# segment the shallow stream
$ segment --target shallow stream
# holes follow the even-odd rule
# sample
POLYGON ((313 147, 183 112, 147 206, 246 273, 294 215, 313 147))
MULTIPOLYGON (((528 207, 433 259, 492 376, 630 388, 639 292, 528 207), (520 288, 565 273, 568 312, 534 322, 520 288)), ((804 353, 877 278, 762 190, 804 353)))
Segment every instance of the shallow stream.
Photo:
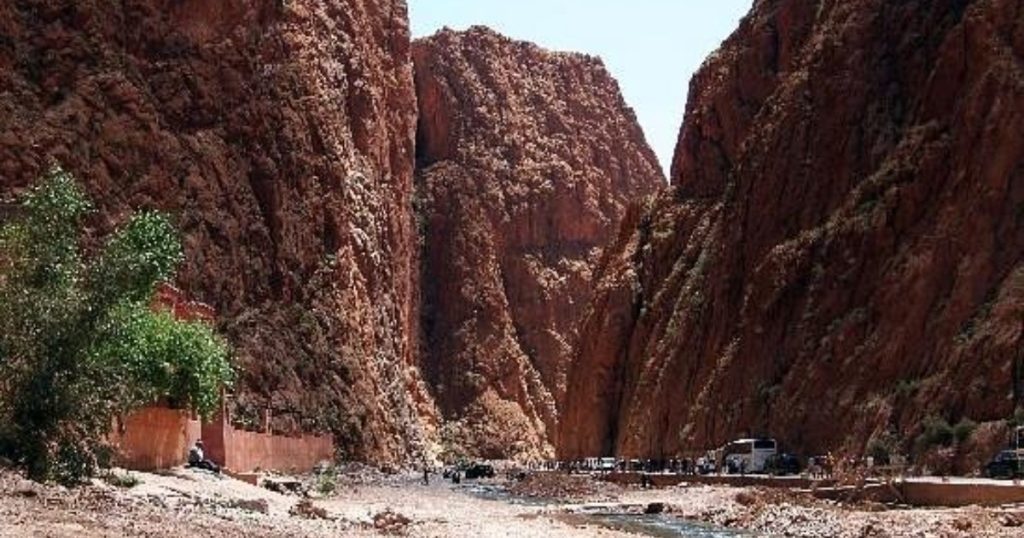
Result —
MULTIPOLYGON (((734 538, 738 537, 753 538, 760 536, 752 533, 716 527, 696 522, 683 520, 670 515, 660 514, 649 515, 628 511, 614 505, 603 505, 583 508, 578 511, 565 514, 564 520, 585 524, 591 524, 610 529, 659 538, 734 538)), ((503 485, 480 483, 463 484, 459 489, 470 495, 489 500, 527 506, 543 506, 567 504, 557 500, 540 498, 528 498, 511 495, 503 485)))
POLYGON ((756 537, 757 535, 703 524, 684 520, 668 515, 649 515, 629 513, 619 513, 602 512, 575 515, 580 521, 602 526, 606 528, 647 536, 662 538, 675 538, 679 537, 698 538, 715 538, 756 537))

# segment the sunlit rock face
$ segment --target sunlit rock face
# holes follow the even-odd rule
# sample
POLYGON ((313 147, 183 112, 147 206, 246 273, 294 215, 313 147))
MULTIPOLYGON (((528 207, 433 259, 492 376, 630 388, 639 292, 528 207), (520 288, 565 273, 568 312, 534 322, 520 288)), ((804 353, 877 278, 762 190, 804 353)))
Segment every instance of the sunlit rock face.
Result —
POLYGON ((444 31, 413 43, 419 110, 417 192, 422 234, 423 368, 443 415, 452 422, 445 439, 481 456, 495 457, 551 454, 567 381, 567 367, 576 341, 576 326, 591 295, 594 268, 606 243, 614 236, 629 204, 665 185, 656 160, 615 81, 597 58, 547 51, 531 44, 513 41, 482 27, 463 32, 444 31))
POLYGON ((317 0, 286 2, 274 0, 27 0, 0 3, 0 191, 7 194, 24 188, 54 160, 65 164, 84 184, 100 209, 90 223, 101 230, 112 227, 129 208, 148 207, 166 210, 183 232, 187 258, 178 282, 187 295, 215 306, 219 325, 234 344, 241 372, 232 399, 236 421, 257 424, 261 409, 271 407, 274 430, 326 429, 335 433, 346 457, 385 462, 403 461, 420 451, 423 419, 431 420, 432 404, 418 376, 416 353, 417 246, 411 212, 416 108, 406 8, 403 0, 317 0))
POLYGON ((1024 140, 1020 130, 1024 114, 1024 12, 1017 1, 762 0, 694 78, 671 177, 673 189, 630 218, 599 272, 570 372, 558 448, 568 457, 609 453, 657 456, 708 448, 743 434, 773 435, 792 449, 807 453, 841 447, 859 450, 873 437, 887 432, 912 439, 926 415, 993 421, 1009 417, 1021 399, 1022 321, 1024 314, 1024 140))

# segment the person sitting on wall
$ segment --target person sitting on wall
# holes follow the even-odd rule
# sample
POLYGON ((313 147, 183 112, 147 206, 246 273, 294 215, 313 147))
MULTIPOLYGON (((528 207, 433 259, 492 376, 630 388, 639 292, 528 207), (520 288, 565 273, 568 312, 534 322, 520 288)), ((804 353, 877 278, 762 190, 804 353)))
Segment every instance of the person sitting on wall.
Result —
POLYGON ((205 458, 203 440, 197 440, 194 446, 189 450, 187 467, 192 468, 197 468, 209 470, 217 474, 221 473, 218 465, 212 461, 205 458))

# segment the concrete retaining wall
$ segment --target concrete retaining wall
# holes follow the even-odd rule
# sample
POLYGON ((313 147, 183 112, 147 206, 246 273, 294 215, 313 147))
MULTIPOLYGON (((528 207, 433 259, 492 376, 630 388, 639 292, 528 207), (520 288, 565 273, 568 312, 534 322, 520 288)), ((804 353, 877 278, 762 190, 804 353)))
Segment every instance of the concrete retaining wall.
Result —
MULTIPOLYGON (((764 487, 797 488, 828 487, 835 485, 835 480, 812 480, 794 476, 788 477, 777 477, 757 475, 685 475, 663 474, 649 474, 650 482, 656 487, 671 487, 684 482, 697 484, 722 485, 741 487, 759 486, 764 487)), ((617 472, 599 475, 602 479, 620 484, 641 484, 641 473, 635 472, 617 472)))
MULTIPOLYGON (((973 505, 994 506, 1007 504, 1024 503, 1024 485, 1009 482, 972 479, 950 479, 947 483, 936 479, 911 479, 890 483, 870 482, 861 488, 840 487, 832 480, 811 480, 799 477, 786 477, 715 475, 703 476, 650 474, 649 478, 655 487, 669 487, 684 483, 749 487, 754 486, 805 490, 820 498, 839 500, 872 500, 880 502, 898 502, 914 506, 956 507, 973 505)), ((641 472, 598 474, 602 479, 621 484, 641 484, 641 472)))
POLYGON ((956 507, 973 505, 990 506, 1019 503, 1024 503, 1024 486, 1016 485, 1012 483, 944 483, 908 481, 898 485, 905 503, 915 506, 939 506, 956 507))

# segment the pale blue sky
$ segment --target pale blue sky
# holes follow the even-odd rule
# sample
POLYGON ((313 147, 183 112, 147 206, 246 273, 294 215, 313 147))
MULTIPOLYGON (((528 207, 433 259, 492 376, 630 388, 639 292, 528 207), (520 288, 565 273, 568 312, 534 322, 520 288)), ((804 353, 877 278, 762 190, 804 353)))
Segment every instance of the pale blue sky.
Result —
POLYGON ((618 80, 628 103, 635 110, 649 142, 658 155, 667 173, 682 120, 690 76, 737 26, 740 19, 750 8, 753 0, 408 0, 413 33, 417 37, 428 35, 445 26, 460 30, 475 24, 487 25, 512 38, 531 41, 549 49, 584 52, 602 57, 607 67, 618 80))

